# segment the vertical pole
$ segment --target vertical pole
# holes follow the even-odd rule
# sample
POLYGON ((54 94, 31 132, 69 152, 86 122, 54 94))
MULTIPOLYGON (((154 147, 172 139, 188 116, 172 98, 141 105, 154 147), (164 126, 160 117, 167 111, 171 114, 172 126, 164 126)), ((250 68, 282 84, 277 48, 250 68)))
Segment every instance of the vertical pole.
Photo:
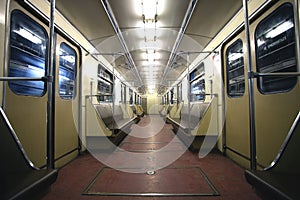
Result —
POLYGON ((48 80, 47 85, 48 91, 47 112, 47 169, 54 169, 54 118, 55 112, 54 114, 55 109, 54 100, 55 95, 54 72, 54 58, 55 54, 54 39, 54 22, 55 4, 55 0, 51 0, 50 5, 51 3, 50 16, 49 25, 50 31, 48 57, 48 80))
MULTIPOLYGON (((112 82, 113 80, 112 89, 113 89, 112 94, 112 111, 113 117, 114 119, 115 109, 115 88, 116 90, 115 85, 115 72, 114 72, 116 65, 116 54, 113 53, 113 69, 112 73, 113 77, 112 82)), ((116 126, 115 122, 117 121, 114 120, 113 126, 115 127, 116 126)))
POLYGON ((247 45, 247 54, 248 60, 247 58, 248 64, 247 62, 248 68, 248 83, 249 103, 249 110, 250 130, 250 166, 252 170, 256 170, 256 135, 255 120, 254 99, 254 92, 253 87, 254 79, 252 75, 253 70, 252 67, 251 56, 250 35, 249 25, 248 10, 248 5, 247 0, 243 0, 244 16, 245 29, 247 45))
POLYGON ((190 66, 189 57, 189 53, 187 53, 187 66, 188 72, 187 76, 188 80, 187 82, 188 84, 188 88, 187 86, 188 90, 188 134, 192 133, 191 132, 190 127, 190 120, 191 118, 190 113, 191 115, 190 110, 191 93, 190 77, 190 66))

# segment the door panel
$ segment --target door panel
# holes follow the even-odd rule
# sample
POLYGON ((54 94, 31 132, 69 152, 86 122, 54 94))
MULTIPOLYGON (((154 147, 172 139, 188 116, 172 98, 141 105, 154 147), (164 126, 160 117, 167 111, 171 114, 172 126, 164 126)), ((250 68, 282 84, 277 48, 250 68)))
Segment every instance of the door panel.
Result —
MULTIPOLYGON (((273 78, 254 79, 254 103, 256 142, 256 150, 258 167, 266 167, 274 160, 299 110, 300 104, 300 91, 298 78, 284 78, 277 77, 273 78)), ((291 23, 293 20, 293 1, 280 1, 258 17, 250 24, 251 56, 252 54, 253 72, 260 72, 268 73, 277 72, 293 72, 297 71, 296 47, 294 40, 296 36, 292 29, 296 26, 291 23)), ((241 96, 230 97, 230 82, 227 81, 228 75, 226 72, 226 50, 239 38, 243 39, 244 47, 246 44, 244 39, 245 31, 242 32, 227 43, 223 48, 225 90, 226 126, 226 146, 230 149, 225 152, 233 159, 244 166, 249 167, 250 140, 249 127, 249 111, 247 73, 245 73, 245 93, 241 96)), ((248 66, 245 65, 245 72, 248 72, 248 66)), ((243 63, 247 63, 246 57, 243 63)), ((233 91, 236 89, 233 84, 233 91)))
MULTIPOLYGON (((277 154, 299 110, 300 104, 300 94, 298 77, 289 77, 281 80, 275 80, 275 78, 262 80, 255 80, 254 88, 255 102, 256 143, 257 147, 257 162, 263 166, 268 166, 273 160, 277 154)), ((297 66, 295 36, 293 21, 293 1, 280 1, 256 20, 250 27, 251 33, 251 37, 254 42, 252 44, 252 57, 254 68, 253 70, 257 72, 293 72, 297 71, 297 66), (282 29, 285 25, 286 30, 282 29), (282 31, 275 32, 280 29, 282 31), (271 29, 275 31, 268 31, 271 29)))
POLYGON ((60 166, 71 160, 78 155, 78 133, 77 129, 78 121, 78 109, 79 83, 78 79, 79 75, 79 52, 78 48, 67 41, 59 35, 57 35, 57 41, 56 43, 58 52, 56 54, 56 79, 55 83, 56 87, 55 98, 55 159, 59 159, 56 163, 56 167, 60 166))
POLYGON ((225 114, 226 147, 227 145, 226 154, 237 162, 246 167, 249 167, 249 160, 246 158, 250 158, 249 145, 249 140, 250 136, 249 131, 249 108, 248 91, 247 89, 248 85, 246 77, 247 69, 245 68, 245 64, 247 61, 245 55, 243 51, 244 47, 244 35, 241 33, 234 38, 228 43, 223 47, 223 57, 224 69, 223 69, 225 89, 225 114))
MULTIPOLYGON (((5 111, 27 154, 31 161, 38 167, 46 165, 46 123, 47 93, 45 85, 42 81, 38 82, 34 82, 10 82, 6 84, 5 107, 5 111)), ((47 27, 13 1, 11 3, 11 25, 8 63, 8 67, 6 76, 14 77, 18 76, 25 77, 41 77, 45 75, 46 71, 46 62, 47 48, 46 48, 48 41, 47 27), (36 31, 34 37, 28 38, 23 35, 34 29, 36 31)))

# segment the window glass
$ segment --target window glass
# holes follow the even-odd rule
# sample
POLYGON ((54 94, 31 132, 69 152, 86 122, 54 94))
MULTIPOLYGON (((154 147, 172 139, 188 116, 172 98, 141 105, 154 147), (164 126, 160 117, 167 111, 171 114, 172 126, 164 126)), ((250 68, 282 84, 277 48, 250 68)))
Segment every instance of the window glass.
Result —
POLYGON ((137 104, 137 94, 138 93, 134 92, 134 104, 137 104))
POLYGON ((97 78, 98 86, 98 101, 112 102, 113 86, 113 75, 101 65, 99 63, 98 68, 98 74, 97 78))
MULTIPOLYGON (((45 68, 46 64, 48 37, 46 32, 44 28, 32 19, 20 11, 16 10, 11 13, 10 45, 10 56, 8 72, 8 77, 34 77, 36 78, 45 76, 46 72, 45 68)), ((45 83, 42 81, 11 81, 8 83, 11 90, 15 93, 21 95, 38 96, 42 96, 45 92, 45 83)))
POLYGON ((227 48, 226 53, 226 63, 227 83, 227 93, 229 97, 238 97, 243 96, 243 95, 245 91, 245 86, 244 65, 243 44, 243 43, 241 39, 239 39, 236 41, 227 48))
POLYGON ((98 85, 98 101, 104 102, 103 101, 107 102, 111 102, 112 101, 113 87, 113 75, 101 65, 99 63, 98 68, 98 75, 97 79, 98 85))
POLYGON ((62 99, 71 99, 75 98, 76 94, 76 86, 77 66, 77 58, 76 51, 68 45, 64 43, 61 43, 59 51, 59 94, 62 99))
POLYGON ((170 104, 174 104, 174 89, 173 87, 170 91, 170 104))
MULTIPOLYGON (((287 72, 297 72, 296 61, 295 34, 295 30, 293 10, 292 4, 286 3, 281 6, 267 17, 263 20, 259 24, 256 29, 255 35, 256 55, 256 60, 257 72, 266 73, 271 73, 278 72, 282 73, 287 72)), ((257 80, 258 82, 258 88, 260 92, 264 94, 273 93, 283 92, 288 91, 294 87, 297 81, 297 77, 261 77, 257 80)))
POLYGON ((191 82, 191 100, 189 101, 204 101, 205 99, 205 82, 204 77, 200 77, 195 80, 191 82))
POLYGON ((122 83, 121 86, 121 102, 126 103, 126 85, 122 83))
POLYGON ((129 102, 131 104, 133 104, 133 90, 131 89, 129 89, 129 99, 130 97, 129 102))
POLYGON ((166 100, 167 104, 170 104, 170 100, 168 99, 170 99, 169 95, 169 91, 166 95, 166 100))
POLYGON ((182 100, 182 83, 178 84, 177 88, 178 98, 178 102, 181 102, 182 100))
POLYGON ((190 101, 204 101, 205 99, 205 74, 204 63, 200 63, 200 65, 195 68, 190 74, 190 92, 191 96, 190 101))

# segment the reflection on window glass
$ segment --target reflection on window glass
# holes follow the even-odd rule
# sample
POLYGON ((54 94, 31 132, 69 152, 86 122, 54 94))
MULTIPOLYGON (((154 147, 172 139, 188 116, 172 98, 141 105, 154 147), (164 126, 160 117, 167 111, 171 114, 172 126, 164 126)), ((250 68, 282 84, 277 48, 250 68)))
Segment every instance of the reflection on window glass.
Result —
MULTIPOLYGON (((10 56, 8 72, 8 77, 34 77, 36 78, 45 76, 46 72, 45 68, 46 64, 47 47, 48 37, 46 32, 43 27, 36 22, 20 11, 13 11, 11 15, 10 43, 10 56)), ((18 81, 14 82, 12 81, 8 83, 10 88, 14 93, 21 95, 38 96, 42 96, 45 92, 45 83, 42 81, 18 81)))
MULTIPOLYGON (((297 72, 296 61, 295 36, 294 17, 292 4, 286 3, 281 6, 267 17, 257 26, 255 34, 256 54, 256 62, 258 72, 267 73, 271 73, 278 72, 282 73, 287 72, 297 72)), ((258 88, 260 92, 265 94, 283 92, 288 91, 294 87, 297 81, 297 77, 262 77, 258 79, 258 88)))
POLYGON ((76 93, 76 86, 77 60, 77 56, 75 50, 63 42, 60 46, 59 53, 59 94, 62 99, 72 99, 75 97, 76 93))
POLYGON ((244 66, 243 44, 242 40, 239 39, 236 41, 227 48, 226 53, 226 63, 227 83, 227 92, 228 96, 233 97, 238 97, 243 96, 243 95, 245 91, 245 87, 244 66))

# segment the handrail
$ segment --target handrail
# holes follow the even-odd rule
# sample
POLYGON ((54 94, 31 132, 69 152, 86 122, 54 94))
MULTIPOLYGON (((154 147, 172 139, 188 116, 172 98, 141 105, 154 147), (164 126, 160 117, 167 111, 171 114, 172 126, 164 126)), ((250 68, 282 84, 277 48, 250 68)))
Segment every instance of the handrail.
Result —
POLYGON ((282 155, 287 147, 287 146, 291 139, 294 133, 295 134, 296 134, 294 130, 295 130, 296 127, 300 120, 300 111, 299 111, 289 131, 277 155, 270 165, 268 167, 264 168, 264 171, 269 170, 277 165, 279 161, 282 156, 282 155))
POLYGON ((43 76, 45 77, 0 77, 0 81, 44 81, 44 82, 48 81, 49 77, 43 76))
POLYGON ((282 72, 266 73, 250 72, 250 76, 254 78, 263 77, 269 77, 278 76, 287 77, 300 76, 300 72, 282 72))

